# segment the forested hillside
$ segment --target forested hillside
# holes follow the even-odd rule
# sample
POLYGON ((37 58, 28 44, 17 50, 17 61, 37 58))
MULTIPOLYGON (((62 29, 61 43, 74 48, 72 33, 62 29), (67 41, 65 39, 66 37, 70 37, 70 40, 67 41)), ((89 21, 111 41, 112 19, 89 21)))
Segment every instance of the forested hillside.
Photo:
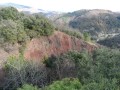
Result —
POLYGON ((94 36, 99 37, 99 35, 107 33, 109 34, 114 33, 119 33, 120 21, 119 13, 114 13, 110 11, 98 10, 84 10, 66 14, 56 19, 52 22, 43 16, 39 14, 25 14, 12 7, 7 7, 3 8, 0 8, 0 90, 120 90, 120 51, 117 49, 111 49, 103 47, 92 42, 91 40, 90 33, 93 39, 94 36), (79 29, 80 31, 79 33, 76 31, 72 31, 71 27, 79 29), (85 32, 81 34, 80 32, 85 32))
POLYGON ((68 28, 78 29, 79 31, 83 33, 83 32, 87 32, 91 34, 92 38, 95 40, 103 39, 110 35, 112 36, 117 34, 120 33, 120 13, 118 13, 106 10, 94 9, 96 10, 81 10, 70 13, 65 14, 61 16, 56 19, 54 19, 54 21, 59 28, 65 27, 68 28))

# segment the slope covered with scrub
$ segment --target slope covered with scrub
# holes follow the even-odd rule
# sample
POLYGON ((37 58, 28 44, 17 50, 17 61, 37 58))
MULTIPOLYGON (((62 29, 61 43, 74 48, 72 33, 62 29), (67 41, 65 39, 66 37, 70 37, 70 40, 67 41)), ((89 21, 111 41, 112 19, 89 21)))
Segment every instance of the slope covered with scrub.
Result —
POLYGON ((113 35, 119 33, 120 33, 120 13, 114 12, 107 10, 95 9, 93 10, 82 10, 76 11, 69 13, 64 14, 58 17, 53 19, 53 20, 59 28, 64 28, 69 29, 67 28, 72 28, 73 30, 76 29, 83 33, 83 32, 87 32, 90 33, 93 39, 97 40, 105 38, 109 35, 113 35))

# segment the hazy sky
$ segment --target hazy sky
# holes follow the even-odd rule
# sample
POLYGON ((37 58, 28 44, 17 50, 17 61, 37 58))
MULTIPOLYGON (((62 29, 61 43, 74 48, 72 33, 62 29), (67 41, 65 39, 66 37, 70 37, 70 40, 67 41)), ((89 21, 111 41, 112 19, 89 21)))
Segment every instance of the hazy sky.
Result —
POLYGON ((120 0, 0 0, 0 3, 9 3, 9 2, 21 4, 31 6, 37 8, 43 9, 45 10, 60 11, 65 11, 63 12, 68 11, 66 12, 70 11, 73 11, 83 9, 105 9, 115 11, 120 11, 120 0))

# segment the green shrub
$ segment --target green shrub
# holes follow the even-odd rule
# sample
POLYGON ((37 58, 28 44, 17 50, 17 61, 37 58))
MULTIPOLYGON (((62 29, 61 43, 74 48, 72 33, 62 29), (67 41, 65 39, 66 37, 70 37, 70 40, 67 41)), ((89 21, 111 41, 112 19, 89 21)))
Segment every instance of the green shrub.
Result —
POLYGON ((17 89, 18 90, 39 90, 37 86, 30 85, 28 84, 24 84, 22 87, 17 89))
POLYGON ((12 20, 3 20, 1 21, 0 22, 0 38, 3 39, 3 43, 7 42, 11 43, 15 43, 19 42, 17 43, 25 42, 27 39, 27 35, 25 31, 24 32, 24 27, 22 23, 20 21, 16 21, 16 22, 12 20))
POLYGON ((85 32, 83 34, 83 39, 88 42, 91 42, 91 37, 89 33, 85 32))
POLYGON ((82 86, 78 79, 74 78, 64 78, 66 79, 62 79, 61 81, 56 81, 52 84, 45 88, 47 89, 44 90, 80 90, 80 89, 82 86))
POLYGON ((47 36, 52 34, 54 29, 54 28, 50 21, 48 20, 44 17, 40 15, 31 15, 33 16, 28 16, 23 19, 24 26, 28 36, 31 38, 43 36, 47 36))
POLYGON ((0 13, 1 19, 8 20, 12 19, 10 20, 16 20, 20 19, 21 15, 16 8, 12 7, 6 7, 1 9, 0 8, 0 13))

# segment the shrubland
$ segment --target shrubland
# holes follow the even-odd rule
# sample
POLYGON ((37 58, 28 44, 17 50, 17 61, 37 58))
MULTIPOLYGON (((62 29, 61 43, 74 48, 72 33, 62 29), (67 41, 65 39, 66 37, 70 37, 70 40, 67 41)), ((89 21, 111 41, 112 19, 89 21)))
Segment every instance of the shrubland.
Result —
POLYGON ((7 62, 4 69, 6 73, 6 74, 3 86, 0 87, 3 88, 6 90, 13 90, 21 87, 22 88, 17 90, 28 90, 27 87, 32 87, 36 88, 36 86, 41 90, 68 90, 70 87, 71 89, 70 90, 115 90, 119 90, 120 88, 120 51, 112 49, 104 48, 102 49, 98 49, 96 50, 91 54, 86 51, 81 52, 73 51, 67 52, 69 53, 62 54, 58 56, 53 56, 44 60, 43 64, 37 63, 30 61, 26 61, 21 55, 18 59, 13 57, 10 57, 7 62))

